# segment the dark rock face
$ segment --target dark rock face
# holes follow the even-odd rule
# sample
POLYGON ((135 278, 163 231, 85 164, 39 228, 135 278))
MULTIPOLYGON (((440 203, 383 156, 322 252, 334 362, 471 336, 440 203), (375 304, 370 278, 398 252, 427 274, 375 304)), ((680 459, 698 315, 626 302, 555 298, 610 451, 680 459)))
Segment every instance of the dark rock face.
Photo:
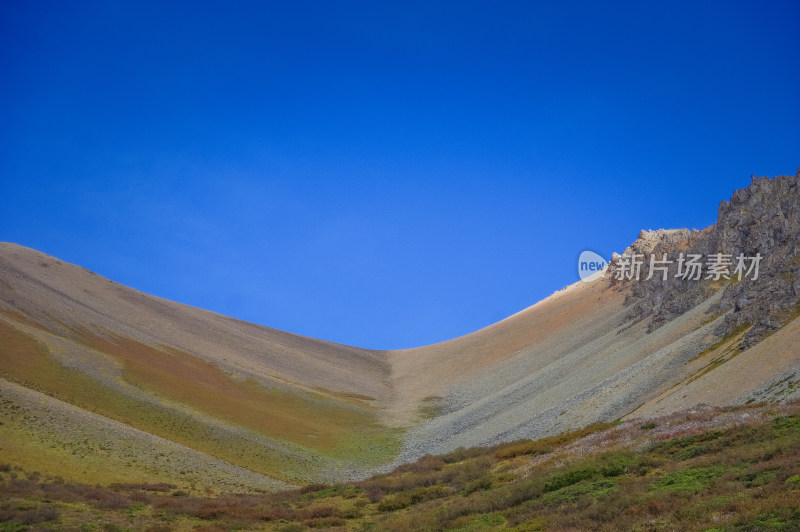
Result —
POLYGON ((735 191, 730 201, 720 203, 717 223, 703 231, 675 230, 643 231, 637 240, 620 256, 615 254, 608 272, 612 284, 630 289, 626 301, 631 309, 628 318, 635 320, 650 318, 649 330, 653 330, 722 290, 721 301, 711 310, 712 316, 728 312, 715 334, 722 337, 742 325, 753 324, 740 346, 745 349, 800 314, 800 170, 798 175, 754 178, 749 187, 735 191), (703 266, 699 278, 685 276, 688 259, 692 256, 703 266), (639 280, 631 277, 631 263, 629 258, 638 254, 640 263, 639 280), (714 274, 715 262, 720 275, 714 274))

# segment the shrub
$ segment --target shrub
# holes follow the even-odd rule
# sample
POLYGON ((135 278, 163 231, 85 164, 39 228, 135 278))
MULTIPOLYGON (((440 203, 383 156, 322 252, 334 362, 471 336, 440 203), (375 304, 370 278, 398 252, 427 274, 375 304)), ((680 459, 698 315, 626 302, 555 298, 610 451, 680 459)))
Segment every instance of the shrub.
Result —
POLYGON ((546 454, 553 451, 554 447, 550 444, 541 440, 531 441, 533 440, 519 440, 510 444, 504 445, 497 449, 494 454, 497 459, 509 459, 524 455, 531 455, 546 454))
POLYGON ((312 528, 322 528, 339 527, 344 526, 347 524, 345 520, 338 517, 326 517, 324 518, 317 518, 305 521, 306 525, 312 528))
POLYGON ((198 508, 193 512, 194 516, 206 520, 210 520, 219 517, 222 513, 219 505, 212 502, 205 502, 198 508))
POLYGON ((325 518, 333 516, 336 514, 336 509, 330 506, 313 506, 304 512, 306 519, 314 519, 325 518))
POLYGON ((469 482, 463 491, 463 495, 467 495, 476 491, 487 490, 491 488, 492 484, 492 480, 488 476, 484 476, 469 482))
POLYGON ((175 529, 173 527, 166 525, 161 524, 159 525, 152 525, 145 528, 143 532, 171 532, 175 529))
POLYGON ((340 513, 341 517, 348 519, 356 519, 362 517, 363 513, 359 507, 355 506, 351 507, 341 510, 340 513))
POLYGON ((27 511, 20 514, 15 518, 23 525, 31 525, 44 522, 57 520, 59 517, 59 512, 55 507, 49 506, 43 506, 36 509, 27 511))
POLYGON ((460 447, 453 451, 442 456, 441 459, 447 464, 452 464, 481 456, 485 456, 489 450, 477 447, 466 449, 468 448, 460 447))
POLYGON ((301 494, 311 493, 324 490, 330 487, 326 484, 314 483, 315 484, 310 484, 301 488, 300 491, 301 494))
POLYGON ((399 466, 395 471, 399 473, 402 472, 408 472, 416 474, 421 474, 436 471, 441 471, 446 464, 445 460, 439 456, 425 455, 415 462, 399 466))
POLYGON ((292 523, 284 526, 278 529, 278 532, 305 532, 308 528, 300 524, 292 523))
POLYGON ((590 478, 596 475, 598 471, 594 469, 577 469, 579 470, 570 471, 559 476, 545 483, 544 488, 544 492, 552 492, 577 483, 590 478))
POLYGON ((694 493, 706 487, 712 482, 724 473, 724 468, 720 466, 712 466, 714 467, 696 468, 692 468, 680 470, 666 474, 661 478, 650 485, 651 490, 660 491, 675 492, 694 493))
POLYGON ((400 510, 410 506, 414 503, 408 493, 402 493, 396 495, 385 497, 378 503, 377 510, 384 512, 388 512, 400 510))
POLYGON ((374 503, 380 501, 386 494, 386 490, 379 486, 374 485, 370 485, 365 488, 365 493, 371 502, 374 503))
POLYGON ((99 488, 97 488, 85 494, 86 499, 92 503, 96 508, 103 509, 120 509, 127 508, 130 503, 129 499, 119 493, 99 488))
POLYGON ((110 485, 111 488, 117 490, 135 490, 159 492, 168 492, 173 489, 177 488, 177 485, 165 483, 161 483, 115 483, 110 485))

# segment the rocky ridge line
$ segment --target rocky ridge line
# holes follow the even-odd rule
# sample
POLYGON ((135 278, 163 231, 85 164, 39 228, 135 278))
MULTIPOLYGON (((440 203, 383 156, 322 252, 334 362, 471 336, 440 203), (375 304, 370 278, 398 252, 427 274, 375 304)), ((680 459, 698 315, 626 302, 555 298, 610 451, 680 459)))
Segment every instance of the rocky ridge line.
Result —
POLYGON ((796 176, 753 177, 750 186, 735 191, 731 199, 720 203, 717 223, 701 231, 688 229, 645 231, 620 255, 615 254, 606 276, 612 285, 628 290, 625 303, 631 309, 626 317, 634 322, 650 318, 648 330, 652 331, 694 307, 718 291, 723 290, 721 300, 709 310, 710 318, 725 314, 721 324, 714 331, 716 336, 725 337, 739 328, 752 325, 739 347, 743 349, 753 345, 800 314, 800 168, 796 176), (756 280, 753 272, 739 280, 732 274, 730 279, 709 280, 707 266, 710 256, 720 253, 733 259, 728 272, 733 273, 739 255, 750 257, 761 256, 756 280), (703 272, 700 281, 679 277, 677 260, 681 253, 702 255, 703 272), (627 271, 622 256, 642 255, 639 280, 618 277, 627 271), (658 262, 665 254, 672 263, 667 265, 668 275, 665 281, 656 261, 650 280, 651 256, 658 262))

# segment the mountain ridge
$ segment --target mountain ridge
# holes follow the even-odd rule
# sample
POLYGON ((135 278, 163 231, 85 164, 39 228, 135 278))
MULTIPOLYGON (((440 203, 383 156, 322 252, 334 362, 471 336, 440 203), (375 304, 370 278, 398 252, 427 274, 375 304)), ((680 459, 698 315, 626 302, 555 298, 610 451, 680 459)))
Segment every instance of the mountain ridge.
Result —
MULTIPOLYGON (((591 283, 578 282, 501 321, 467 335, 427 346, 393 351, 368 350, 302 336, 246 322, 145 294, 34 250, 0 242, 0 377, 6 382, 24 386, 41 394, 121 423, 281 483, 297 484, 358 478, 433 454, 449 452, 457 448, 553 435, 598 422, 668 413, 702 402, 718 406, 795 397, 800 374, 800 196, 797 176, 753 179, 750 187, 735 192, 730 202, 720 203, 718 223, 701 231, 675 230, 643 231, 626 253, 642 253, 644 277, 654 254, 764 254, 759 281, 704 279, 692 281, 675 277, 674 263, 668 281, 618 278, 622 256, 614 256, 604 277, 591 283)), ((6 441, 60 438, 50 435, 0 427, 6 441)), ((33 411, 31 406, 16 393, 16 407, 33 411)), ((213 485, 241 485, 229 476, 213 485)), ((18 460, 27 460, 22 445, 15 445, 18 460)))

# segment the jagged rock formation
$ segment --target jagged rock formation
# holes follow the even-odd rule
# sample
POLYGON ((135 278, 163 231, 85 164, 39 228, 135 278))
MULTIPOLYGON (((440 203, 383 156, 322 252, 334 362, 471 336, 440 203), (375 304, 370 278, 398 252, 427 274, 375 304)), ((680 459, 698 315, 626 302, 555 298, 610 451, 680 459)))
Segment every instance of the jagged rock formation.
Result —
POLYGON ((674 230, 643 231, 638 239, 621 255, 614 256, 608 275, 619 289, 630 289, 625 300, 631 309, 627 317, 636 320, 651 318, 648 328, 652 331, 694 307, 718 291, 723 290, 721 300, 707 311, 712 316, 728 313, 714 331, 717 336, 724 337, 742 326, 752 326, 739 346, 743 349, 753 345, 797 315, 800 309, 800 171, 797 176, 762 177, 753 179, 749 187, 735 191, 731 200, 719 203, 718 222, 702 231, 682 229, 674 230), (699 279, 685 278, 679 274, 678 257, 701 254, 704 269, 699 279), (623 257, 631 257, 635 254, 641 255, 641 268, 639 280, 621 275, 626 267, 623 257), (708 269, 709 262, 716 253, 732 261, 724 267, 727 273, 717 279, 708 269), (668 273, 665 280, 658 263, 665 256, 671 263, 666 265, 668 273), (741 278, 735 271, 740 256, 747 258, 741 278), (760 256, 759 264, 748 275, 746 270, 752 266, 751 257, 760 256))

